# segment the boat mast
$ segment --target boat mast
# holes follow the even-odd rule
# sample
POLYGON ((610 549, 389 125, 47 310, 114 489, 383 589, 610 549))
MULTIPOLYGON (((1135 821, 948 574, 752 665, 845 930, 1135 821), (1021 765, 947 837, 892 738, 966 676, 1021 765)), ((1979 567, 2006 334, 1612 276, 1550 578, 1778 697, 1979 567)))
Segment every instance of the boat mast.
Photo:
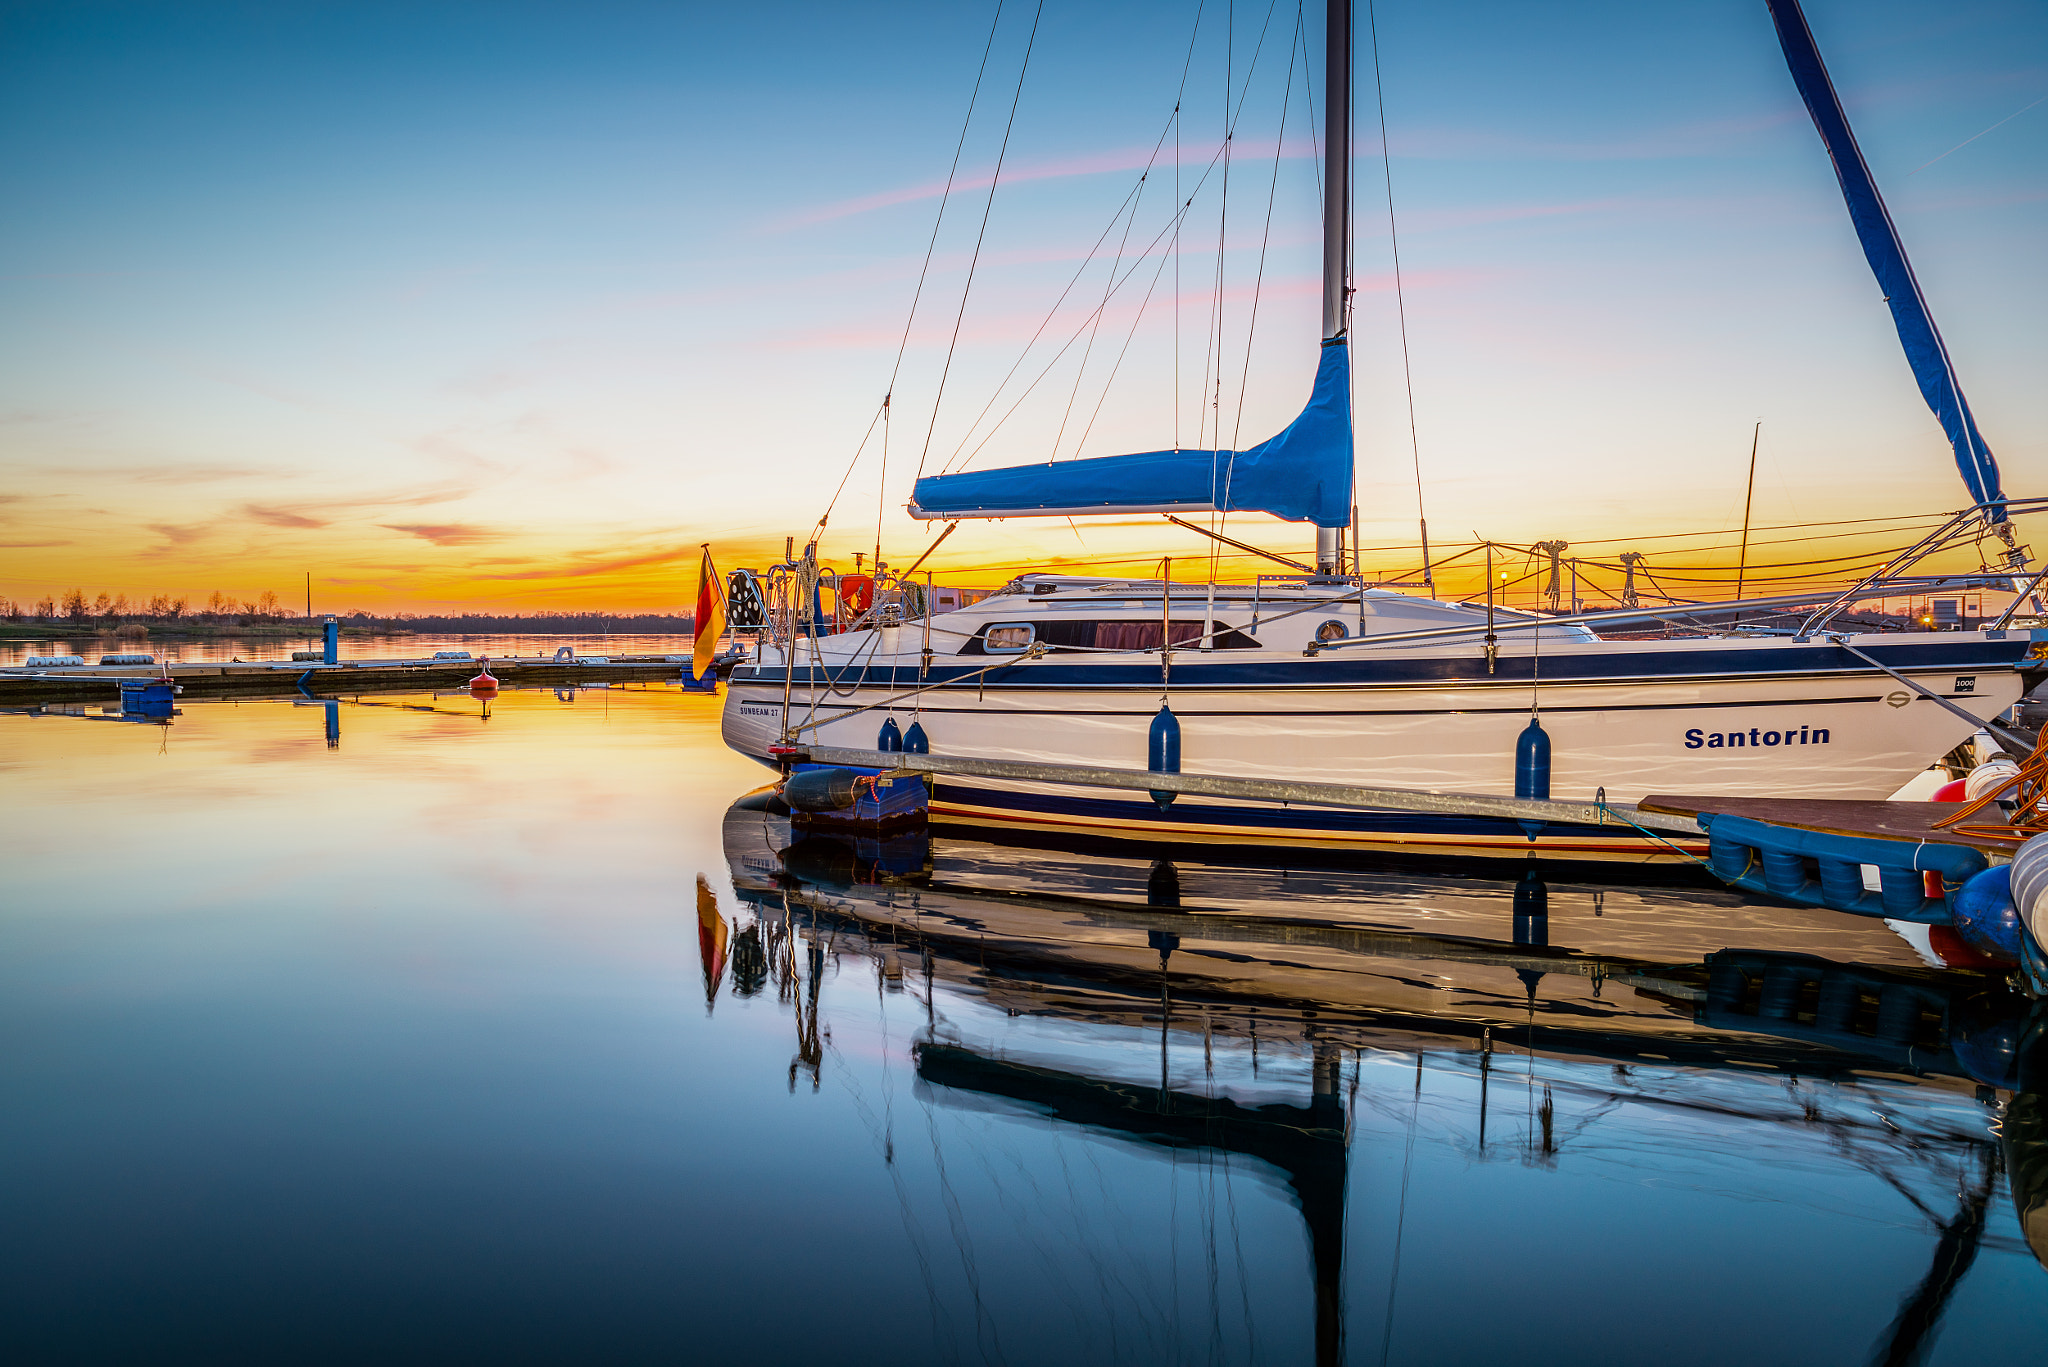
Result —
MULTIPOLYGON (((1325 194, 1323 220, 1323 345, 1347 345, 1347 318, 1351 268, 1351 163, 1350 144, 1352 89, 1352 0, 1328 0, 1326 26, 1325 194)), ((1319 575, 1337 574, 1342 558, 1344 527, 1317 527, 1316 567, 1319 575)))

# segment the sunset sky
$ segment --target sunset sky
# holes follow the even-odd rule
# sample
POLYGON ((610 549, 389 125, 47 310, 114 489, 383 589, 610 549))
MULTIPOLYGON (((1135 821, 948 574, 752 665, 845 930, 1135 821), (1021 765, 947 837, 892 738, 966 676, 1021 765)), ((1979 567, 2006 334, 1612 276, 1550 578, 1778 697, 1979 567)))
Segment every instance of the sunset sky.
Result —
MULTIPOLYGON (((298 596, 310 570, 317 610, 677 608, 691 597, 700 541, 725 564, 761 563, 818 522, 886 392, 995 5, 127 4, 0 3, 0 597, 65 591, 298 596)), ((1377 11, 1424 499, 1438 544, 1565 538, 1599 559, 1636 546, 1675 573, 1731 554, 1754 423, 1762 420, 1755 522, 1772 526, 1920 515, 1966 502, 1940 430, 1920 399, 1760 0, 1673 4, 1382 0, 1377 11)), ((1294 9, 1250 0, 1124 4, 1007 0, 895 391, 886 481, 872 440, 834 506, 823 550, 841 565, 876 542, 900 566, 933 532, 902 514, 912 475, 973 454, 975 468, 1213 441, 1201 395, 1216 401, 1226 446, 1264 439, 1299 410, 1316 360, 1317 182, 1294 9), (1225 94, 1242 108, 1232 145, 1219 329, 1213 329, 1225 94), (1170 220, 1176 169, 1189 209, 1178 259, 1152 244, 1170 220), (935 422, 932 403, 958 315, 960 337, 935 422), (991 210, 988 189, 1013 99, 1017 108, 991 210), (1102 300, 1116 250, 1134 282, 1102 300), (1177 163, 1169 117, 1187 70, 1177 163), (1117 217, 1151 161, 1135 214, 1117 217), (973 290, 960 302, 986 209, 973 290)), ((1809 0, 1807 12, 2012 494, 2048 494, 2048 13, 2036 0, 1809 0)), ((1365 9, 1361 4, 1355 372, 1363 543, 1412 545, 1417 507, 1365 9)), ((1046 559, 1122 572, 1159 553, 1207 563, 1201 538, 1141 519, 963 524, 932 562, 947 579, 985 585, 1046 559)), ((1765 533, 1760 558, 1801 561, 1904 540, 1895 522, 1765 533)), ((1298 556, 1314 545, 1307 526, 1238 516, 1231 534, 1298 556)), ((1320 6, 1310 7, 1307 44, 1320 97, 1320 6)), ((1388 548, 1366 561, 1396 571, 1413 555, 1388 548)))

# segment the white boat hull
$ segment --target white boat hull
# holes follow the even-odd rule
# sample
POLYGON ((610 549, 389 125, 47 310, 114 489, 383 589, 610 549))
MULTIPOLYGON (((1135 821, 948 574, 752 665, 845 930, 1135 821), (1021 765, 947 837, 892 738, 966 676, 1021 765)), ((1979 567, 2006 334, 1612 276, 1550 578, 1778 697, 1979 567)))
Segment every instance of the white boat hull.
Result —
MULTIPOLYGON (((1535 702, 1552 747, 1552 798, 1633 802, 1655 793, 1884 799, 1975 730, 1968 721, 1875 668, 1819 668, 1842 652, 1794 641, 1694 641, 1546 644, 1542 667, 1568 682, 1492 681, 1479 677, 1317 686, 1312 677, 1329 657, 1291 659, 1286 674, 1306 682, 1215 684, 1178 654, 1165 698, 1181 723, 1182 772, 1513 795, 1515 745, 1535 702), (1642 670, 1636 677, 1571 678, 1599 659, 1642 670), (1723 671, 1736 650, 1750 671, 1723 671)), ((916 657, 859 656, 862 668, 815 689, 800 665, 790 690, 789 727, 815 744, 874 749, 884 717, 922 724, 934 754, 1145 768, 1148 730, 1163 698, 1158 682, 1095 687, 1070 681, 1079 670, 1056 655, 918 694, 916 657)), ((1009 781, 946 779, 934 795, 934 819, 1152 839, 1347 846, 1446 854, 1545 852, 1572 857, 1637 859, 1675 853, 1668 847, 1592 829, 1545 828, 1535 839, 1511 822, 1320 810, 1185 796, 1163 811, 1140 794, 1009 781)), ((2020 673, 1990 657, 2019 655, 1976 632, 1861 639, 1922 661, 1899 671, 1979 721, 1996 717, 2022 694, 2020 673)), ((785 732, 783 672, 771 661, 730 682, 723 736, 734 749, 764 760, 785 732)), ((1479 673, 1470 647, 1447 647, 1403 657, 1411 672, 1479 673)))

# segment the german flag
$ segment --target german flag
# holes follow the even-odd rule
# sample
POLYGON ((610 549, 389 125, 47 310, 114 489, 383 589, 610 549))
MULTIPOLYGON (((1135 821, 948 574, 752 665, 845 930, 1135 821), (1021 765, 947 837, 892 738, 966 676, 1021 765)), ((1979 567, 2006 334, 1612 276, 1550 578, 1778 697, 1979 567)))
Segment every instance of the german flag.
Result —
POLYGON ((694 615, 695 630, 693 660, 693 676, 701 680, 710 666, 726 626, 726 615, 721 583, 706 542, 703 549, 694 615))

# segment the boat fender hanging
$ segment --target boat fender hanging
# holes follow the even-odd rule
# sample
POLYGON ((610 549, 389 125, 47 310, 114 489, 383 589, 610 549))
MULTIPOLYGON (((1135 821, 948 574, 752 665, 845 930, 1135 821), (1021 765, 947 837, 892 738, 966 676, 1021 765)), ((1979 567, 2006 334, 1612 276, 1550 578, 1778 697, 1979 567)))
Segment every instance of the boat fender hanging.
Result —
POLYGON ((2001 801, 2015 800, 2018 796, 2018 764, 2009 757, 2000 756, 1975 767, 1963 780, 1963 800, 1972 801, 1996 790, 2001 801))
POLYGON ((904 734, 901 748, 905 753, 920 754, 929 754, 929 740, 920 722, 914 721, 904 734))
POLYGON ((783 785, 782 799, 792 810, 805 812, 821 812, 842 811, 855 805, 857 773, 851 769, 834 767, 801 771, 791 775, 783 785))
MULTIPOLYGON (((1176 773, 1180 771, 1181 729, 1177 718, 1168 705, 1163 704, 1151 722, 1148 739, 1148 771, 1158 773, 1176 773)), ((1171 806, 1177 795, 1172 792, 1152 790, 1150 795, 1162 812, 1171 806)))
POLYGON ((1518 738, 1515 754, 1515 796, 1520 799, 1548 799, 1550 795, 1551 743, 1539 720, 1533 716, 1518 738))
POLYGON ((1955 931, 1969 948, 1982 956, 2008 966, 2019 963, 2022 929, 2013 896, 2013 867, 2008 865, 1980 870, 1948 898, 1955 931))
POLYGON ((875 749, 884 752, 900 752, 904 750, 904 741, 901 730, 893 717, 888 717, 881 727, 875 749))
POLYGON ((2043 951, 2048 949, 2048 840, 2033 838, 2023 844, 2009 867, 2011 900, 2022 929, 2022 951, 2031 948, 2033 954, 2021 954, 2022 967, 2028 967, 2048 957, 2043 951))

